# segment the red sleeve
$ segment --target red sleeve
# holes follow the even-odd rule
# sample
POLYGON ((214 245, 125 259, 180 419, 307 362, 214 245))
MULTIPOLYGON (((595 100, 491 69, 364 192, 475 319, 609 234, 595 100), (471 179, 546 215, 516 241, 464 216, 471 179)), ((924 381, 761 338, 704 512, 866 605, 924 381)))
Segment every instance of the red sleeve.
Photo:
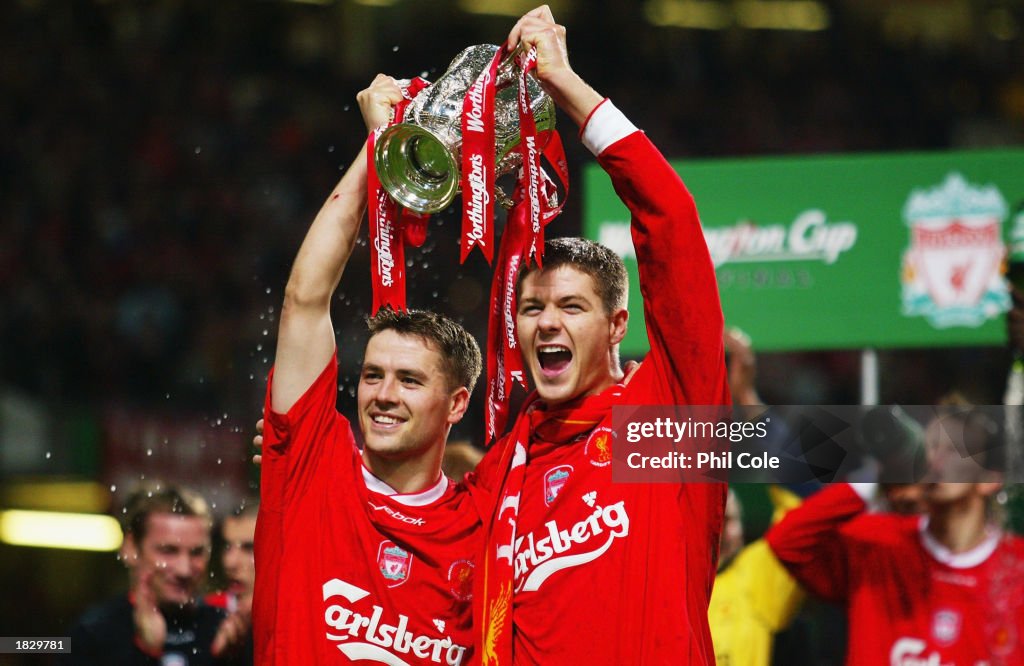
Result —
POLYGON ((265 402, 260 493, 261 500, 254 543, 257 563, 252 615, 255 657, 254 663, 270 663, 276 650, 279 589, 288 582, 281 570, 286 527, 302 510, 298 501, 316 483, 327 484, 339 474, 351 473, 354 441, 348 421, 337 411, 337 362, 335 354, 320 375, 285 415, 271 410, 271 395, 274 372, 270 372, 265 402), (339 456, 332 455, 340 445, 348 448, 339 456), (328 474, 326 466, 334 465, 333 474, 328 474))
POLYGON ((816 595, 831 601, 843 601, 848 598, 850 577, 847 538, 842 529, 853 519, 863 514, 866 504, 848 483, 829 485, 803 502, 803 504, 789 511, 781 521, 770 528, 764 537, 778 559, 803 586, 816 595))
POLYGON ((731 405, 724 359, 723 318, 714 270, 693 199, 680 178, 644 133, 637 131, 614 143, 599 155, 598 160, 611 177, 615 190, 632 214, 631 231, 637 259, 650 351, 627 390, 627 398, 645 404, 731 405))
MULTIPOLYGON (((331 453, 330 448, 341 442, 353 442, 350 424, 336 409, 338 372, 336 353, 322 372, 286 414, 274 412, 271 407, 273 369, 270 373, 264 408, 264 439, 261 475, 261 509, 282 510, 291 497, 304 494, 317 476, 318 470, 331 453)), ((347 459, 349 451, 345 451, 342 459, 347 459)))

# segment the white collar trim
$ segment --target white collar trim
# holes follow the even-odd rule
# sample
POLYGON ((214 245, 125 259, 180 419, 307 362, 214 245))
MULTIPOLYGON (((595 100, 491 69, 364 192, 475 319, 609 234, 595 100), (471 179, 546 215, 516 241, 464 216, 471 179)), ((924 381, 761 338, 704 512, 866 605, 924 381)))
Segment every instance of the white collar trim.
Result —
POLYGON ((947 547, 939 542, 927 529, 929 522, 929 516, 923 516, 919 523, 918 529, 922 545, 931 556, 941 563, 956 569, 965 569, 978 566, 989 558, 998 546, 1002 534, 1000 530, 992 526, 987 527, 987 536, 979 545, 967 551, 960 553, 954 553, 947 547))
POLYGON ((448 487, 449 479, 442 473, 437 483, 426 490, 416 493, 403 494, 394 489, 371 473, 363 464, 361 468, 364 482, 368 490, 389 497, 394 501, 405 506, 425 506, 441 498, 444 494, 448 487))

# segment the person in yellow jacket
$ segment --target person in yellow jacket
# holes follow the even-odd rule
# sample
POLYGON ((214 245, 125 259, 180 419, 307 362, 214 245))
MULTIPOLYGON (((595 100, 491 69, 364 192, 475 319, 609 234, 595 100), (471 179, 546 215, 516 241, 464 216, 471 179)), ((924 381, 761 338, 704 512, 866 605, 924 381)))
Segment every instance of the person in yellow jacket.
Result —
MULTIPOLYGON (((720 566, 709 605, 709 620, 718 666, 768 666, 771 662, 774 635, 789 625, 805 597, 801 588, 778 561, 764 540, 759 539, 743 547, 740 501, 730 489, 726 512, 720 556, 720 566)), ((800 504, 802 498, 778 486, 770 486, 769 493, 775 508, 773 523, 788 510, 800 504)))
MULTIPOLYGON (((744 547, 741 503, 730 488, 720 546, 719 568, 709 606, 709 620, 718 666, 767 666, 771 663, 774 635, 790 623, 798 610, 804 596, 799 586, 778 561, 764 540, 759 539, 744 547)), ((743 408, 764 407, 754 385, 756 374, 755 358, 748 337, 736 328, 726 328, 725 346, 729 359, 729 380, 735 406, 743 408)), ((771 486, 768 491, 774 507, 773 522, 779 520, 786 511, 800 504, 801 497, 778 486, 771 486)))

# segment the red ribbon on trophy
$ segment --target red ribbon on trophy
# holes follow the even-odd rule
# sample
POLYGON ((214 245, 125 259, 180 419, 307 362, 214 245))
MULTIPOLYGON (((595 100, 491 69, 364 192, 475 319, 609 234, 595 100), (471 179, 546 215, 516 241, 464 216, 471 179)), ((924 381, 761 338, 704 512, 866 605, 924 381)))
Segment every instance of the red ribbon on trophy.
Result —
MULTIPOLYGON (((558 189, 541 167, 541 154, 554 167, 566 196, 568 192, 568 173, 563 146, 557 131, 551 130, 538 134, 527 87, 527 76, 536 66, 536 48, 517 55, 516 61, 519 68, 519 86, 518 103, 520 138, 519 149, 522 155, 522 166, 513 196, 513 202, 502 238, 490 296, 487 357, 488 374, 485 413, 485 441, 490 442, 502 432, 507 422, 511 390, 514 381, 526 387, 522 356, 518 346, 516 322, 516 283, 518 272, 534 258, 541 267, 543 252, 543 228, 561 212, 564 203, 553 205, 558 189)), ((505 57, 502 48, 495 59, 505 57)))
POLYGON ((467 91, 463 101, 463 112, 461 118, 462 149, 460 183, 463 200, 460 264, 464 262, 474 246, 479 247, 489 264, 493 256, 493 222, 494 214, 492 200, 495 187, 495 160, 496 156, 495 123, 495 98, 498 67, 506 56, 506 47, 498 49, 488 66, 484 68, 467 91))
MULTIPOLYGON (((405 269, 405 243, 419 247, 425 240, 429 215, 415 213, 399 206, 381 185, 376 170, 374 155, 374 148, 384 128, 377 128, 369 134, 367 141, 367 177, 372 290, 373 294, 372 315, 385 306, 398 310, 406 310, 405 269)), ((417 76, 403 87, 403 101, 395 105, 393 117, 389 125, 401 122, 406 108, 415 96, 431 83, 417 76)))

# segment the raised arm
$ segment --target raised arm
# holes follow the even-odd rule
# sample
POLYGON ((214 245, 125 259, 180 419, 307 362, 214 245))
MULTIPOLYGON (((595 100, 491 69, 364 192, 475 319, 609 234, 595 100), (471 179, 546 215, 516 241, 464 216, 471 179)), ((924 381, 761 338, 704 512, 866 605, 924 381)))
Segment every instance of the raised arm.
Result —
POLYGON ((632 213, 632 234, 637 257, 651 351, 634 384, 670 403, 705 405, 729 404, 722 339, 723 319, 714 271, 692 197, 677 174, 648 139, 627 118, 583 80, 569 65, 564 27, 555 23, 548 6, 541 6, 521 18, 509 35, 508 47, 516 47, 520 42, 537 47, 537 77, 544 89, 567 115, 582 128, 581 138, 611 176, 616 192, 632 213))
POLYGON ((849 573, 845 549, 845 541, 842 532, 844 526, 866 510, 866 500, 873 492, 873 484, 857 484, 837 483, 824 488, 787 513, 783 519, 772 526, 764 537, 778 559, 800 584, 816 595, 831 601, 844 601, 849 595, 849 573))
POLYGON ((693 198, 681 179, 643 132, 620 129, 606 139, 602 126, 628 125, 629 121, 607 102, 600 106, 584 129, 584 141, 598 152, 599 163, 610 174, 616 193, 631 211, 631 233, 636 256, 650 350, 635 382, 646 384, 661 402, 676 404, 705 405, 727 405, 731 403, 724 360, 723 331, 724 321, 714 271, 693 198))
MULTIPOLYGON (((310 227, 296 257, 286 288, 279 326, 271 404, 273 411, 280 413, 287 412, 321 373, 335 351, 335 336, 330 314, 331 301, 358 236, 360 224, 366 208, 366 156, 365 145, 321 208, 310 227)), ((390 76, 378 75, 369 88, 359 93, 357 97, 367 128, 371 129, 388 121, 392 106, 402 99, 401 90, 390 76)))

